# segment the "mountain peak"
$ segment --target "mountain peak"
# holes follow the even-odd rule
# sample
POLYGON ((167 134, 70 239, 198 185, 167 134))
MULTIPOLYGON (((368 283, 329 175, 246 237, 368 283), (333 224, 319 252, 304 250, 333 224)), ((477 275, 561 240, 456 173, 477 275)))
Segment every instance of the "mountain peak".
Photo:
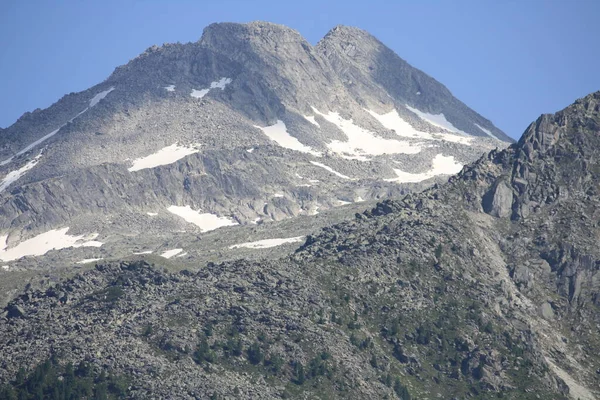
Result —
POLYGON ((274 23, 262 21, 253 21, 248 23, 234 23, 228 22, 211 24, 204 29, 200 43, 209 47, 214 47, 235 41, 246 41, 255 42, 259 41, 280 42, 308 42, 295 30, 286 26, 274 23))
POLYGON ((324 37, 324 39, 327 38, 343 36, 348 37, 360 37, 360 36, 373 38, 375 37, 365 30, 357 27, 339 24, 330 30, 324 37))
POLYGON ((569 106, 554 114, 545 114, 541 116, 527 128, 518 143, 518 147, 531 159, 535 154, 539 155, 550 152, 556 152, 560 147, 577 145, 579 154, 584 154, 591 151, 595 153, 598 149, 598 132, 600 128, 600 90, 579 99, 569 106))

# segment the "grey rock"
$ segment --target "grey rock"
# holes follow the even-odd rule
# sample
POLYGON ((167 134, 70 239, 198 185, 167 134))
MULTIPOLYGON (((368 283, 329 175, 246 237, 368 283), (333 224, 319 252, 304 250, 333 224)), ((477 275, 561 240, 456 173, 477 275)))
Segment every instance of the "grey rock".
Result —
POLYGON ((543 318, 547 320, 553 320, 554 318, 554 311, 551 305, 551 304, 547 303, 547 302, 542 304, 540 308, 540 312, 543 318))
POLYGON ((21 318, 25 317, 26 313, 21 306, 13 304, 7 307, 6 313, 6 317, 9 318, 21 318))
POLYGON ((503 218, 510 216, 512 211, 513 199, 513 193, 511 188, 506 183, 504 179, 500 179, 494 186, 486 196, 484 196, 483 205, 484 210, 489 214, 496 217, 503 218))

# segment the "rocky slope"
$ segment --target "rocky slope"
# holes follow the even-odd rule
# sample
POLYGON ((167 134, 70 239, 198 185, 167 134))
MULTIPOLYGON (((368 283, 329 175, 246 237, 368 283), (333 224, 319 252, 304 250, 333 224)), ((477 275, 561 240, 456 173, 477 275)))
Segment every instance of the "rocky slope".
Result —
MULTIPOLYGON (((106 81, 81 93, 71 93, 47 109, 26 114, 0 134, 0 260, 10 267, 21 256, 35 256, 30 244, 44 241, 44 234, 62 238, 50 247, 61 248, 71 241, 86 248, 95 242, 110 247, 103 256, 125 257, 131 255, 133 249, 120 245, 138 236, 138 247, 147 246, 145 236, 186 231, 193 239, 216 227, 275 221, 316 213, 348 203, 401 195, 447 177, 492 148, 504 148, 510 139, 485 119, 453 97, 443 85, 410 66, 365 31, 338 26, 313 47, 296 32, 280 25, 257 22, 248 24, 215 24, 206 28, 199 42, 154 47, 117 69, 106 81)), ((93 253, 83 258, 98 258, 93 253)))
POLYGON ((45 281, 43 290, 29 289, 6 307, 0 327, 0 379, 11 380, 19 366, 29 367, 54 354, 69 362, 85 360, 95 367, 129 377, 129 396, 136 398, 363 398, 596 399, 600 394, 600 292, 599 213, 600 91, 555 114, 542 116, 529 127, 519 142, 502 151, 493 151, 451 178, 449 182, 397 200, 388 200, 346 222, 326 228, 308 239, 293 255, 279 260, 215 263, 175 273, 143 260, 98 264, 94 269, 54 285, 45 281))

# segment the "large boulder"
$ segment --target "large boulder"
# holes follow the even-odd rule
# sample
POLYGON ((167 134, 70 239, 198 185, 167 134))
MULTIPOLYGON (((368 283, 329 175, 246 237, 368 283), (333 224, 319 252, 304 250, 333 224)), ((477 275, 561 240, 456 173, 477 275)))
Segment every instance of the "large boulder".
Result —
POLYGON ((512 212, 513 198, 513 189, 507 184, 505 180, 499 180, 483 198, 483 208, 486 213, 496 217, 502 218, 510 216, 512 212))

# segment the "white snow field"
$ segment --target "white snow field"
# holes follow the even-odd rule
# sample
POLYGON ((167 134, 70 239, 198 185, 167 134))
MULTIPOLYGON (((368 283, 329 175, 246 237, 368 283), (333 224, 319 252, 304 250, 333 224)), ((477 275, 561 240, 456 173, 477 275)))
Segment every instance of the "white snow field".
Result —
POLYGON ((192 97, 200 99, 204 97, 211 89, 215 89, 219 88, 222 90, 224 90, 226 86, 232 82, 232 79, 228 78, 222 78, 218 81, 216 81, 211 83, 209 88, 197 90, 198 89, 192 89, 191 95, 192 97))
POLYGON ((195 98, 201 99, 202 98, 211 90, 209 89, 204 89, 198 90, 196 89, 192 89, 192 91, 190 95, 195 98))
POLYGON ((0 184, 0 193, 6 189, 13 183, 23 176, 26 172, 34 167, 39 161, 42 155, 41 151, 34 159, 30 161, 22 167, 16 170, 10 172, 5 176, 0 184))
POLYGON ((168 250, 161 254, 160 256, 167 259, 171 258, 176 255, 182 252, 184 250, 180 248, 178 248, 176 249, 168 250))
POLYGON ((432 134, 427 132, 423 132, 416 129, 401 117, 395 109, 385 114, 378 114, 370 110, 364 109, 382 124, 386 129, 394 130, 397 135, 404 137, 426 140, 439 140, 469 145, 471 144, 472 138, 459 135, 449 134, 432 134))
POLYGON ((99 234, 72 236, 67 234, 69 227, 51 230, 24 241, 11 248, 7 249, 7 243, 8 235, 0 236, 0 261, 10 261, 18 259, 25 256, 38 256, 46 254, 49 250, 58 250, 71 247, 99 247, 104 244, 94 240, 99 234))
POLYGON ((189 155, 199 152, 200 144, 195 144, 191 146, 180 146, 176 143, 166 147, 148 156, 136 159, 132 162, 133 164, 128 170, 132 172, 138 171, 143 169, 152 168, 173 163, 189 155))
POLYGON ((314 165, 324 169, 333 174, 341 178, 349 180, 353 180, 353 179, 347 176, 336 171, 330 167, 321 163, 313 161, 310 161, 310 163, 314 165))
POLYGON ((265 135, 282 147, 288 149, 311 154, 315 156, 321 156, 320 153, 315 151, 311 148, 303 144, 296 138, 290 135, 284 122, 279 119, 276 124, 266 127, 254 126, 257 128, 261 129, 265 135))
POLYGON ((229 246, 229 249, 245 248, 256 249, 261 249, 270 248, 278 246, 289 243, 295 243, 303 241, 305 237, 303 236, 298 236, 300 237, 284 238, 266 239, 253 242, 250 242, 229 246))
POLYGON ((411 173, 405 172, 399 169, 393 169, 397 176, 394 178, 386 179, 384 181, 402 183, 413 183, 420 182, 438 175, 452 175, 460 172, 463 166, 462 164, 456 163, 453 156, 445 156, 441 154, 437 154, 432 161, 432 167, 429 171, 422 173, 411 173))
POLYGON ((112 87, 111 88, 105 91, 101 92, 97 94, 90 100, 89 105, 90 108, 95 106, 102 100, 111 92, 116 88, 112 87))
POLYGON ((168 211, 199 227, 202 232, 208 232, 222 227, 229 226, 238 225, 238 223, 226 217, 220 217, 214 214, 208 213, 201 213, 198 211, 194 210, 189 206, 177 206, 173 205, 167 208, 168 211))
POLYGON ((498 140, 500 140, 494 135, 493 135, 491 131, 485 128, 484 128, 476 123, 475 122, 475 126, 492 138, 498 140))
POLYGON ((467 133, 457 128, 444 117, 446 116, 442 113, 438 114, 432 114, 424 112, 412 107, 405 105, 407 109, 419 116, 422 119, 428 122, 433 125, 443 129, 461 134, 468 136, 467 133))
POLYGON ((167 85, 169 86, 165 86, 164 89, 170 92, 174 92, 175 90, 175 85, 167 85))
POLYGON ((353 123, 352 119, 348 120, 343 118, 336 112, 330 112, 327 114, 320 113, 317 109, 313 107, 313 111, 338 127, 347 137, 347 141, 334 140, 327 145, 330 150, 346 158, 356 159, 367 162, 366 155, 403 154, 418 154, 421 150, 421 146, 413 145, 406 141, 401 141, 383 138, 376 136, 371 132, 353 123))
MULTIPOLYGON (((39 139, 33 142, 18 152, 13 156, 1 162, 0 161, 0 166, 6 165, 11 162, 14 158, 23 154, 27 152, 45 141, 53 136, 58 133, 60 129, 67 124, 63 124, 57 129, 51 132, 39 139)), ((81 115, 85 113, 90 108, 95 106, 111 92, 116 88, 112 87, 105 91, 99 93, 94 96, 89 102, 89 106, 79 113, 68 121, 71 122, 81 115)))
POLYGON ((102 260, 102 258, 88 258, 90 259, 85 259, 77 262, 77 264, 85 264, 94 262, 102 260))

